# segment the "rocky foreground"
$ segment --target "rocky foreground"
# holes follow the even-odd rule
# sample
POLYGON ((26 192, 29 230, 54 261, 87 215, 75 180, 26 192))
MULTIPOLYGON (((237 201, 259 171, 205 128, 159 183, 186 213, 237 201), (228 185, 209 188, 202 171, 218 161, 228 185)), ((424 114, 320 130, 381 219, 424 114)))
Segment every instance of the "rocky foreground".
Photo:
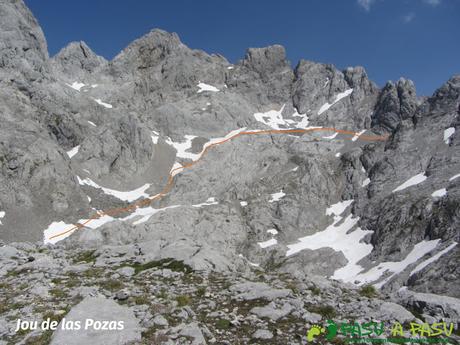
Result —
POLYGON ((109 62, 95 53, 83 42, 72 42, 53 57, 49 57, 45 37, 39 24, 22 0, 1 0, 0 5, 0 277, 0 337, 4 343, 55 344, 157 343, 288 344, 305 343, 308 331, 317 323, 318 343, 327 343, 321 330, 327 320, 344 321, 373 319, 406 324, 412 321, 452 322, 458 331, 460 287, 460 75, 453 76, 428 97, 417 97, 414 82, 403 78, 379 88, 360 66, 340 70, 331 65, 301 59, 293 69, 281 45, 249 49, 239 62, 231 63, 220 55, 188 48, 176 34, 155 29, 134 41, 109 62), (103 339, 81 329, 77 335, 64 331, 14 330, 18 320, 45 322, 83 318, 123 317, 127 329, 104 333, 103 339), (265 135, 246 135, 207 150, 210 145, 240 131, 259 131, 265 135), (303 133, 280 132, 302 129, 303 133), (378 137, 386 140, 363 140, 378 137))
MULTIPOLYGON (((246 272, 224 274, 211 272, 196 271, 182 262, 171 259, 146 262, 144 254, 124 248, 92 251, 66 250, 18 243, 0 248, 0 269, 3 276, 0 297, 1 312, 0 334, 3 344, 209 344, 307 344, 307 332, 313 324, 323 325, 328 319, 340 322, 379 320, 388 323, 433 322, 440 319, 456 323, 460 315, 460 303, 454 298, 440 298, 435 295, 403 291, 391 297, 380 293, 369 287, 356 288, 316 276, 298 278, 254 267, 246 272), (98 332, 62 330, 22 330, 15 332, 18 319, 40 323, 47 320, 62 322, 90 319, 124 321, 124 331, 113 329, 98 332)), ((337 345, 345 342, 339 335, 332 343, 337 345)), ((316 343, 329 344, 323 336, 316 339, 316 343)), ((453 334, 450 338, 453 343, 460 338, 453 334)))

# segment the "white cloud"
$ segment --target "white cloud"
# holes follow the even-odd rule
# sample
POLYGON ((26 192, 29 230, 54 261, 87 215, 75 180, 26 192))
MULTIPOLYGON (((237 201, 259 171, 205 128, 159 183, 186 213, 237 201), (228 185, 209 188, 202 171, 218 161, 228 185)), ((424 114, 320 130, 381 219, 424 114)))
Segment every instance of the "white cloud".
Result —
POLYGON ((425 3, 433 6, 437 6, 440 5, 441 1, 442 0, 423 0, 425 3))
POLYGON ((375 1, 376 0, 357 0, 358 4, 362 7, 367 11, 369 11, 371 6, 375 1))
POLYGON ((403 16, 403 19, 404 23, 409 23, 413 21, 415 17, 415 13, 413 12, 408 13, 407 15, 403 16))
MULTIPOLYGON (((366 11, 370 11, 370 10, 373 5, 377 0, 357 0, 358 5, 365 9, 366 11)), ((423 2, 434 7, 435 7, 441 4, 442 0, 420 0, 423 2)), ((408 22, 412 21, 414 19, 415 15, 410 15, 412 16, 404 16, 410 19, 407 21, 405 19, 405 22, 408 22)))

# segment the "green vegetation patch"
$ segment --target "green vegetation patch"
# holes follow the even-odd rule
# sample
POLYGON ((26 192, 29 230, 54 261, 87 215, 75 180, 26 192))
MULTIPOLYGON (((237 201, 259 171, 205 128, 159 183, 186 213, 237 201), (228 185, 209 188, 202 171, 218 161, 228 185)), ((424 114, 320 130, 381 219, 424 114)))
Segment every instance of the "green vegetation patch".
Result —
POLYGON ((160 260, 152 261, 142 264, 135 263, 131 265, 129 265, 135 269, 135 275, 143 271, 154 268, 158 269, 162 269, 166 268, 176 272, 182 272, 187 274, 193 272, 193 269, 182 261, 180 261, 170 258, 160 260))
POLYGON ((378 292, 377 291, 373 285, 365 285, 360 289, 359 294, 362 296, 370 298, 374 298, 378 296, 378 292))

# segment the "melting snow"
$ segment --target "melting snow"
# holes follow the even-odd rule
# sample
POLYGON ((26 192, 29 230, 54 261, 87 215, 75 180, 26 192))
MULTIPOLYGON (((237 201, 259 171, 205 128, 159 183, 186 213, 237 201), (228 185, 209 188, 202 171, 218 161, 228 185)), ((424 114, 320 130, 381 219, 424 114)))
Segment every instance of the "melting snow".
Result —
POLYGON ((416 273, 420 271, 426 267, 433 262, 437 260, 443 255, 450 251, 452 249, 457 245, 457 242, 455 242, 443 250, 439 252, 435 255, 428 259, 424 261, 415 267, 416 268, 412 270, 409 276, 411 276, 416 273))
POLYGON ((271 199, 269 201, 270 203, 278 201, 286 195, 282 190, 280 192, 271 194, 271 199))
POLYGON ((173 177, 178 174, 182 172, 183 170, 183 166, 179 163, 177 162, 176 161, 171 169, 170 173, 173 177))
POLYGON ((198 204, 192 205, 194 207, 199 208, 203 206, 215 205, 218 204, 218 203, 214 197, 213 197, 206 199, 206 202, 198 204))
POLYGON ((335 158, 336 156, 337 158, 341 156, 341 153, 339 152, 335 154, 335 158))
POLYGON ((263 113, 255 113, 254 116, 257 121, 261 122, 270 127, 277 130, 281 129, 279 125, 286 125, 286 123, 283 118, 282 115, 285 105, 283 105, 281 109, 279 111, 275 110, 271 110, 267 112, 263 113))
POLYGON ((443 196, 447 195, 447 192, 446 188, 442 188, 442 189, 437 190, 431 194, 432 197, 437 198, 443 197, 443 196))
POLYGON ((111 195, 116 197, 121 200, 130 202, 138 199, 142 197, 148 197, 150 196, 144 192, 150 187, 150 184, 146 184, 134 190, 130 191, 119 191, 103 187, 99 185, 93 181, 89 178, 81 179, 78 175, 77 178, 80 185, 87 185, 95 188, 102 189, 105 194, 111 195))
POLYGON ((258 242, 258 245, 262 248, 266 248, 277 244, 277 240, 274 238, 271 239, 263 242, 258 242))
POLYGON ((78 146, 77 146, 73 148, 69 151, 67 152, 67 156, 68 155, 70 159, 75 155, 78 153, 80 146, 79 144, 78 146))
POLYGON ((157 213, 170 209, 176 208, 182 206, 180 205, 172 205, 174 206, 169 206, 164 208, 158 209, 153 208, 150 206, 142 208, 137 208, 133 213, 126 217, 122 219, 122 221, 126 221, 140 216, 141 218, 137 220, 132 223, 133 225, 137 225, 143 223, 147 221, 154 215, 157 213))
POLYGON ((363 130, 359 132, 353 136, 351 140, 354 141, 356 141, 360 136, 366 132, 366 130, 363 130))
POLYGON ((344 212, 346 208, 350 206, 353 202, 354 200, 352 199, 350 200, 348 200, 342 201, 332 205, 326 209, 326 215, 330 216, 333 215, 339 216, 340 215, 344 212))
POLYGON ((51 239, 51 237, 60 233, 74 226, 72 224, 68 224, 62 221, 58 222, 53 222, 49 225, 47 229, 44 230, 44 243, 46 244, 51 243, 49 244, 54 244, 61 240, 65 239, 66 238, 72 234, 76 229, 60 236, 55 238, 51 239))
POLYGON ((349 89, 341 93, 337 94, 335 100, 330 104, 331 103, 326 103, 322 106, 321 107, 318 112, 318 115, 320 115, 324 112, 326 111, 332 106, 338 102, 345 97, 349 96, 353 91, 353 89, 349 89))
POLYGON ((203 91, 218 92, 219 90, 219 89, 211 85, 209 85, 201 82, 196 85, 200 88, 197 92, 198 93, 205 92, 203 91))
POLYGON ((380 278, 385 272, 391 272, 390 276, 389 276, 380 282, 374 285, 378 288, 380 288, 385 284, 393 277, 401 272, 410 265, 416 262, 425 255, 434 250, 439 243, 440 239, 435 240, 427 241, 423 241, 415 245, 411 252, 408 254, 404 260, 397 262, 382 262, 377 266, 370 269, 369 271, 357 275, 350 281, 358 280, 360 281, 360 285, 374 282, 380 278))
POLYGON ((455 179, 460 177, 460 174, 459 174, 452 176, 449 180, 449 181, 453 181, 455 179))
POLYGON ((449 144, 449 138, 455 133, 455 129, 454 127, 450 127, 445 130, 444 131, 444 140, 446 144, 449 144))
POLYGON ((85 86, 85 85, 86 84, 82 83, 76 81, 71 84, 67 84, 67 83, 65 84, 72 88, 78 91, 80 91, 81 88, 85 86))
POLYGON ((296 109, 292 116, 293 117, 298 117, 301 119, 297 122, 290 119, 284 119, 282 115, 285 105, 283 105, 280 110, 271 110, 264 113, 253 113, 256 120, 276 130, 288 128, 292 128, 305 129, 310 128, 308 127, 309 121, 307 114, 299 114, 296 109))
POLYGON ((427 179, 427 177, 424 172, 421 173, 416 175, 412 177, 402 184, 396 188, 392 191, 393 193, 399 191, 403 190, 411 186, 421 183, 427 179))
MULTIPOLYGON (((4 211, 0 211, 0 219, 2 219, 3 217, 4 219, 5 213, 4 211)), ((0 221, 0 226, 2 224, 1 220, 0 221)))
POLYGON ((245 130, 247 128, 239 128, 241 129, 234 130, 230 132, 224 137, 217 138, 213 138, 203 145, 202 151, 196 154, 187 152, 186 151, 191 148, 192 144, 192 140, 197 136, 189 135, 185 135, 186 141, 181 143, 174 142, 169 138, 167 138, 166 143, 173 146, 177 151, 177 157, 190 159, 194 161, 199 159, 207 148, 211 145, 222 142, 231 138, 232 137, 245 130))
POLYGON ((278 233, 279 232, 275 229, 270 229, 266 231, 268 232, 266 233, 269 233, 273 235, 277 235, 278 233))
POLYGON ((248 205, 249 204, 245 201, 241 201, 240 204, 243 208, 244 207, 248 205))
POLYGON ((110 104, 104 102, 100 99, 94 99, 97 103, 105 107, 106 108, 111 109, 113 106, 110 104))
POLYGON ((260 264, 254 263, 250 261, 242 254, 238 254, 238 256, 244 259, 252 266, 256 267, 260 267, 260 264))
POLYGON ((234 66, 228 66, 227 69, 230 70, 234 69, 234 66))
POLYGON ((152 131, 153 135, 152 133, 151 137, 153 144, 157 144, 159 139, 159 133, 155 131, 152 131))
POLYGON ((91 121, 88 120, 87 122, 91 125, 95 127, 97 127, 97 125, 91 121))
POLYGON ((323 136, 324 139, 334 139, 338 134, 338 132, 335 132, 335 133, 329 136, 323 136))
POLYGON ((369 244, 363 243, 360 241, 369 233, 373 231, 362 230, 359 227, 352 232, 348 233, 359 222, 359 217, 354 218, 351 214, 344 219, 340 216, 354 200, 347 200, 333 205, 326 210, 326 215, 334 215, 334 222, 324 230, 309 236, 299 238, 298 243, 288 245, 287 257, 305 249, 309 249, 314 250, 327 247, 331 248, 336 251, 341 251, 347 260, 347 265, 335 271, 332 278, 348 281, 353 281, 352 277, 359 273, 363 268, 357 263, 371 252, 373 247, 369 244))
POLYGON ((363 181, 362 186, 363 187, 365 187, 370 184, 371 180, 368 178, 367 178, 363 181))
POLYGON ((200 154, 196 154, 188 152, 185 151, 189 150, 192 146, 192 142, 195 137, 196 139, 196 136, 192 135, 186 135, 184 136, 186 140, 183 142, 174 142, 168 137, 166 141, 167 144, 172 146, 176 149, 177 153, 176 156, 180 158, 184 158, 193 160, 197 160, 199 158, 200 154))

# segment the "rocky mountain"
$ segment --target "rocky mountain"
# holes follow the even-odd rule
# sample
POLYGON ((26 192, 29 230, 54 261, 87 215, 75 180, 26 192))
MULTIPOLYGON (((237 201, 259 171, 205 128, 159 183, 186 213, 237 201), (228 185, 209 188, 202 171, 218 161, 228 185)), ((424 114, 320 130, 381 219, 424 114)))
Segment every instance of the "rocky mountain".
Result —
MULTIPOLYGON (((157 337, 175 344, 178 337, 195 338, 194 343, 237 343, 228 327, 242 328, 247 343, 255 332, 275 343, 296 343, 307 340, 296 337, 305 323, 316 323, 332 316, 313 311, 323 304, 333 307, 338 317, 370 318, 370 310, 392 309, 372 316, 384 320, 399 318, 449 319, 458 324, 460 197, 460 75, 453 76, 430 97, 417 97, 414 82, 403 78, 379 88, 360 66, 341 71, 332 65, 302 60, 293 69, 281 45, 249 49, 241 61, 233 65, 223 57, 187 47, 176 34, 155 29, 132 43, 109 62, 96 54, 83 42, 72 42, 50 59, 42 29, 22 0, 0 1, 0 240, 1 275, 3 280, 0 337, 10 342, 27 343, 38 336, 55 344, 68 343, 63 334, 17 334, 11 331, 13 318, 40 318, 46 313, 27 304, 30 297, 62 316, 82 299, 102 294, 100 302, 116 309, 115 299, 136 314, 126 317, 140 326, 122 341, 140 342, 141 330, 148 340, 157 337), (288 288, 278 300, 258 296, 256 305, 231 303, 238 292, 288 288), (193 295, 187 303, 157 295, 168 288, 168 278, 175 284, 170 296, 193 295), (145 279, 130 279, 124 267, 145 267, 145 279), (180 274, 158 271, 158 263, 180 263, 180 274), (339 301, 343 293, 358 306, 352 312, 339 301), (359 292, 371 284, 379 291, 364 298, 359 292), (121 278, 121 285, 107 286, 107 281, 121 278), (202 306, 205 292, 211 305, 202 306), (214 329, 218 319, 227 326, 214 329), (152 311, 159 302, 165 310, 152 311), (29 287, 13 288, 34 281, 29 287), (438 307, 447 303, 453 310, 438 307)), ((68 315, 78 315, 79 304, 68 315)))

